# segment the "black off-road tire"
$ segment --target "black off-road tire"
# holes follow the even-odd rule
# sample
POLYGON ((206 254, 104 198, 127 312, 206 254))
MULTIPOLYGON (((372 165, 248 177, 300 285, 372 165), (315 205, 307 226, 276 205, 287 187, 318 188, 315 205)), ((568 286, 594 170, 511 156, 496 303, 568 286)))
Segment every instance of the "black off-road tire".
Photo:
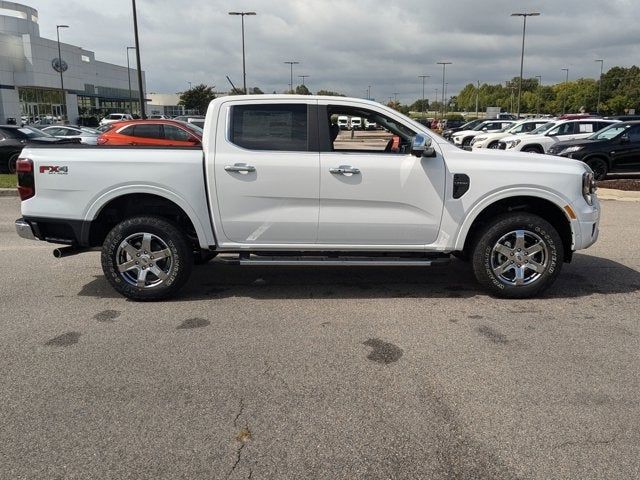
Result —
POLYGON ((101 258, 103 271, 109 282, 117 292, 130 299, 139 301, 164 299, 175 295, 189 278, 194 264, 193 249, 187 237, 177 226, 163 218, 155 216, 139 216, 127 219, 116 225, 108 234, 103 244, 101 258), (123 241, 129 237, 140 233, 150 233, 164 242, 171 253, 171 264, 166 273, 166 279, 159 284, 152 287, 143 288, 129 283, 119 271, 117 265, 119 248, 123 241))
POLYGON ((501 215, 492 220, 476 237, 472 255, 472 264, 474 273, 478 282, 493 295, 498 297, 518 299, 534 297, 550 286, 557 278, 561 270, 564 258, 564 247, 560 236, 555 228, 548 222, 537 215, 524 212, 518 213, 513 212, 501 215), (513 285, 504 281, 494 271, 492 267, 492 255, 494 255, 494 247, 502 237, 516 230, 531 232, 541 238, 546 245, 548 262, 544 271, 535 281, 525 285, 513 285))

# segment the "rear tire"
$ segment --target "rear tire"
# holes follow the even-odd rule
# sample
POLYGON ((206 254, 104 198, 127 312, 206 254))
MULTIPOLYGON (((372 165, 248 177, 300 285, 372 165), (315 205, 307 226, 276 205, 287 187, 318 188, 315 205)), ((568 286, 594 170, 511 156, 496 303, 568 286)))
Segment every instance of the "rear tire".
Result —
POLYGON ((563 244, 560 235, 551 224, 538 215, 524 213, 509 213, 496 217, 478 236, 472 253, 472 263, 475 276, 479 283, 493 295, 504 298, 528 298, 536 296, 551 285, 560 273, 564 256, 563 244))
POLYGON ((186 235, 177 227, 163 218, 154 216, 140 216, 124 220, 111 230, 104 241, 101 258, 102 268, 107 279, 117 292, 132 300, 158 300, 175 295, 188 279, 191 273, 194 261, 192 247, 186 235))
POLYGON ((498 141, 494 141, 489 144, 487 148, 490 149, 498 149, 499 142, 498 141))
POLYGON ((16 166, 19 155, 20 154, 16 153, 9 158, 7 165, 7 170, 9 174, 15 174, 16 172, 16 166))
POLYGON ((468 148, 470 145, 472 138, 468 137, 466 138, 464 138, 461 145, 463 149, 464 148, 468 148))
POLYGON ((587 161, 587 165, 591 168, 594 173, 595 180, 600 181, 605 180, 608 173, 608 166, 606 161, 600 158, 595 158, 587 161))

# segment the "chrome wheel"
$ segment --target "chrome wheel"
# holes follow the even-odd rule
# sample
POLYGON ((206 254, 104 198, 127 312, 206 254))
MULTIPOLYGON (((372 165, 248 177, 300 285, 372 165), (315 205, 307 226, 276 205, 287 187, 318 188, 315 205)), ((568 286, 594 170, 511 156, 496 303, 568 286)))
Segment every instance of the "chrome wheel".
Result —
POLYGON ((501 237, 494 245, 491 252, 491 268, 494 274, 503 282, 508 285, 517 286, 529 285, 535 282, 544 274, 548 267, 550 259, 549 247, 539 235, 527 230, 514 230, 501 237))
POLYGON ((160 237, 150 233, 135 233, 124 239, 118 247, 116 255, 116 265, 121 276, 128 284, 140 288, 149 289, 159 286, 167 279, 174 264, 174 257, 172 251, 160 237))
POLYGON ((487 147, 490 149, 499 149, 499 144, 498 142, 494 142, 492 143, 487 147))

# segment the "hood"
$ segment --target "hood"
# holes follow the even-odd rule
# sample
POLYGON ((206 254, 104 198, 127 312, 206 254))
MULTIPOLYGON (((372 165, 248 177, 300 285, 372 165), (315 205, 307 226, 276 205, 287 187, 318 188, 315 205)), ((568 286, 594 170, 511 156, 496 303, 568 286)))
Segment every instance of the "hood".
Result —
MULTIPOLYGON (((482 168, 504 172, 511 171, 522 173, 530 172, 534 173, 547 172, 558 173, 581 174, 586 171, 586 164, 578 160, 550 155, 526 153, 517 151, 485 149, 480 149, 469 152, 451 145, 447 150, 446 154, 447 162, 452 164, 460 162, 464 163, 482 161, 492 165, 486 165, 482 168)), ((463 164, 455 167, 464 170, 463 164)))
POLYGON ((574 146, 592 144, 598 144, 607 142, 610 140, 602 140, 580 139, 571 140, 561 141, 554 144, 552 148, 556 149, 569 147, 570 146, 574 146))
POLYGON ((459 130, 454 133, 454 137, 455 136, 461 135, 459 136, 471 134, 487 133, 485 132, 473 130, 459 130))

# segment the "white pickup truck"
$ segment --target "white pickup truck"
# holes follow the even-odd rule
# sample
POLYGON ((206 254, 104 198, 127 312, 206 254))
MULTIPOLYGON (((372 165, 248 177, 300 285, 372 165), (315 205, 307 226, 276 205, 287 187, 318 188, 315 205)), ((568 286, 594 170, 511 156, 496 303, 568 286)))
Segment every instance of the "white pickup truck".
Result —
POLYGON ((218 255, 218 260, 242 265, 363 266, 426 266, 447 261, 452 254, 470 262, 478 281, 493 295, 512 298, 532 297, 552 283, 575 250, 587 248, 598 239, 599 211, 592 172, 584 163, 566 158, 495 151, 469 153, 457 148, 418 123, 385 106, 367 100, 321 96, 261 95, 221 97, 211 102, 206 116, 202 148, 106 147, 25 147, 17 164, 22 217, 15 222, 19 236, 67 245, 53 252, 60 257, 100 247, 102 267, 109 282, 124 296, 138 300, 163 298, 174 294, 188 279, 194 265, 218 255), (389 141, 378 139, 370 143, 335 141, 340 127, 331 121, 343 115, 360 117, 389 132, 389 141))

